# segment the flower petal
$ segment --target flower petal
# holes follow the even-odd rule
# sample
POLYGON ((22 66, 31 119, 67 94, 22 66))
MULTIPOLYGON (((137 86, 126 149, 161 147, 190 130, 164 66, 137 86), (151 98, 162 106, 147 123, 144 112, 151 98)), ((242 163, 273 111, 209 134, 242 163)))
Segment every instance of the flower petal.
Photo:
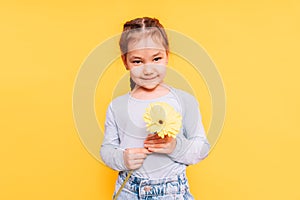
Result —
POLYGON ((162 138, 166 137, 164 136, 174 137, 174 139, 179 132, 182 125, 182 117, 173 107, 168 104, 164 102, 156 102, 158 103, 153 103, 147 108, 145 113, 144 116, 144 121, 146 122, 147 130, 153 133, 156 133, 162 138))

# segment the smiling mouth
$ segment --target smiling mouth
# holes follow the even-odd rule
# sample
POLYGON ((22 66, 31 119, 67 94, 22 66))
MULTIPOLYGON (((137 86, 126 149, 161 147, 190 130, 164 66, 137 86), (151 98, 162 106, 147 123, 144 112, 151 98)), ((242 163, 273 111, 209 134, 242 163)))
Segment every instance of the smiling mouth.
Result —
POLYGON ((156 77, 143 77, 140 79, 145 80, 152 80, 158 77, 159 76, 154 76, 156 77))

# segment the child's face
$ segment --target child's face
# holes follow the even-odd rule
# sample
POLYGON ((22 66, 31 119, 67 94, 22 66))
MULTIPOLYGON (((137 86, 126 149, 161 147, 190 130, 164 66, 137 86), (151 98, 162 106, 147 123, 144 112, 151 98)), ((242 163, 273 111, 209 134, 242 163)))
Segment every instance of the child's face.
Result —
POLYGON ((136 43, 128 43, 128 52, 125 57, 123 56, 122 58, 127 70, 130 70, 130 75, 133 80, 137 85, 142 87, 146 89, 153 89, 157 87, 161 83, 162 83, 166 73, 166 66, 168 62, 168 55, 165 49, 162 45, 155 42, 149 37, 144 39, 143 39, 136 43))

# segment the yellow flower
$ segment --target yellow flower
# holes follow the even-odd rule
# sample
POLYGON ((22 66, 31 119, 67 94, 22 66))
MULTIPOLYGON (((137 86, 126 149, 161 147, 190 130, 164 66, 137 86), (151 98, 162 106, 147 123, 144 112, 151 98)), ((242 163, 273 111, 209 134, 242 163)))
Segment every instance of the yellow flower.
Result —
POLYGON ((147 109, 144 115, 144 120, 146 123, 147 130, 152 133, 157 133, 162 139, 166 136, 170 136, 174 138, 176 137, 176 134, 178 134, 182 125, 182 117, 173 107, 168 104, 164 102, 158 102, 156 103, 151 103, 147 109))

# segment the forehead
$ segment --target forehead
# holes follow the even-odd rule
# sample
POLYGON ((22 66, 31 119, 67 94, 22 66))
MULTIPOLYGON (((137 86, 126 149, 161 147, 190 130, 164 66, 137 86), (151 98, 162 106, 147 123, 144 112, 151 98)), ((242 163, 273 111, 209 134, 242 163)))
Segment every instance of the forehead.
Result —
POLYGON ((128 43, 128 53, 133 52, 131 51, 136 51, 150 49, 157 50, 161 50, 165 51, 165 49, 162 43, 160 42, 154 41, 151 37, 147 36, 149 37, 142 38, 136 41, 133 41, 133 40, 128 43))

